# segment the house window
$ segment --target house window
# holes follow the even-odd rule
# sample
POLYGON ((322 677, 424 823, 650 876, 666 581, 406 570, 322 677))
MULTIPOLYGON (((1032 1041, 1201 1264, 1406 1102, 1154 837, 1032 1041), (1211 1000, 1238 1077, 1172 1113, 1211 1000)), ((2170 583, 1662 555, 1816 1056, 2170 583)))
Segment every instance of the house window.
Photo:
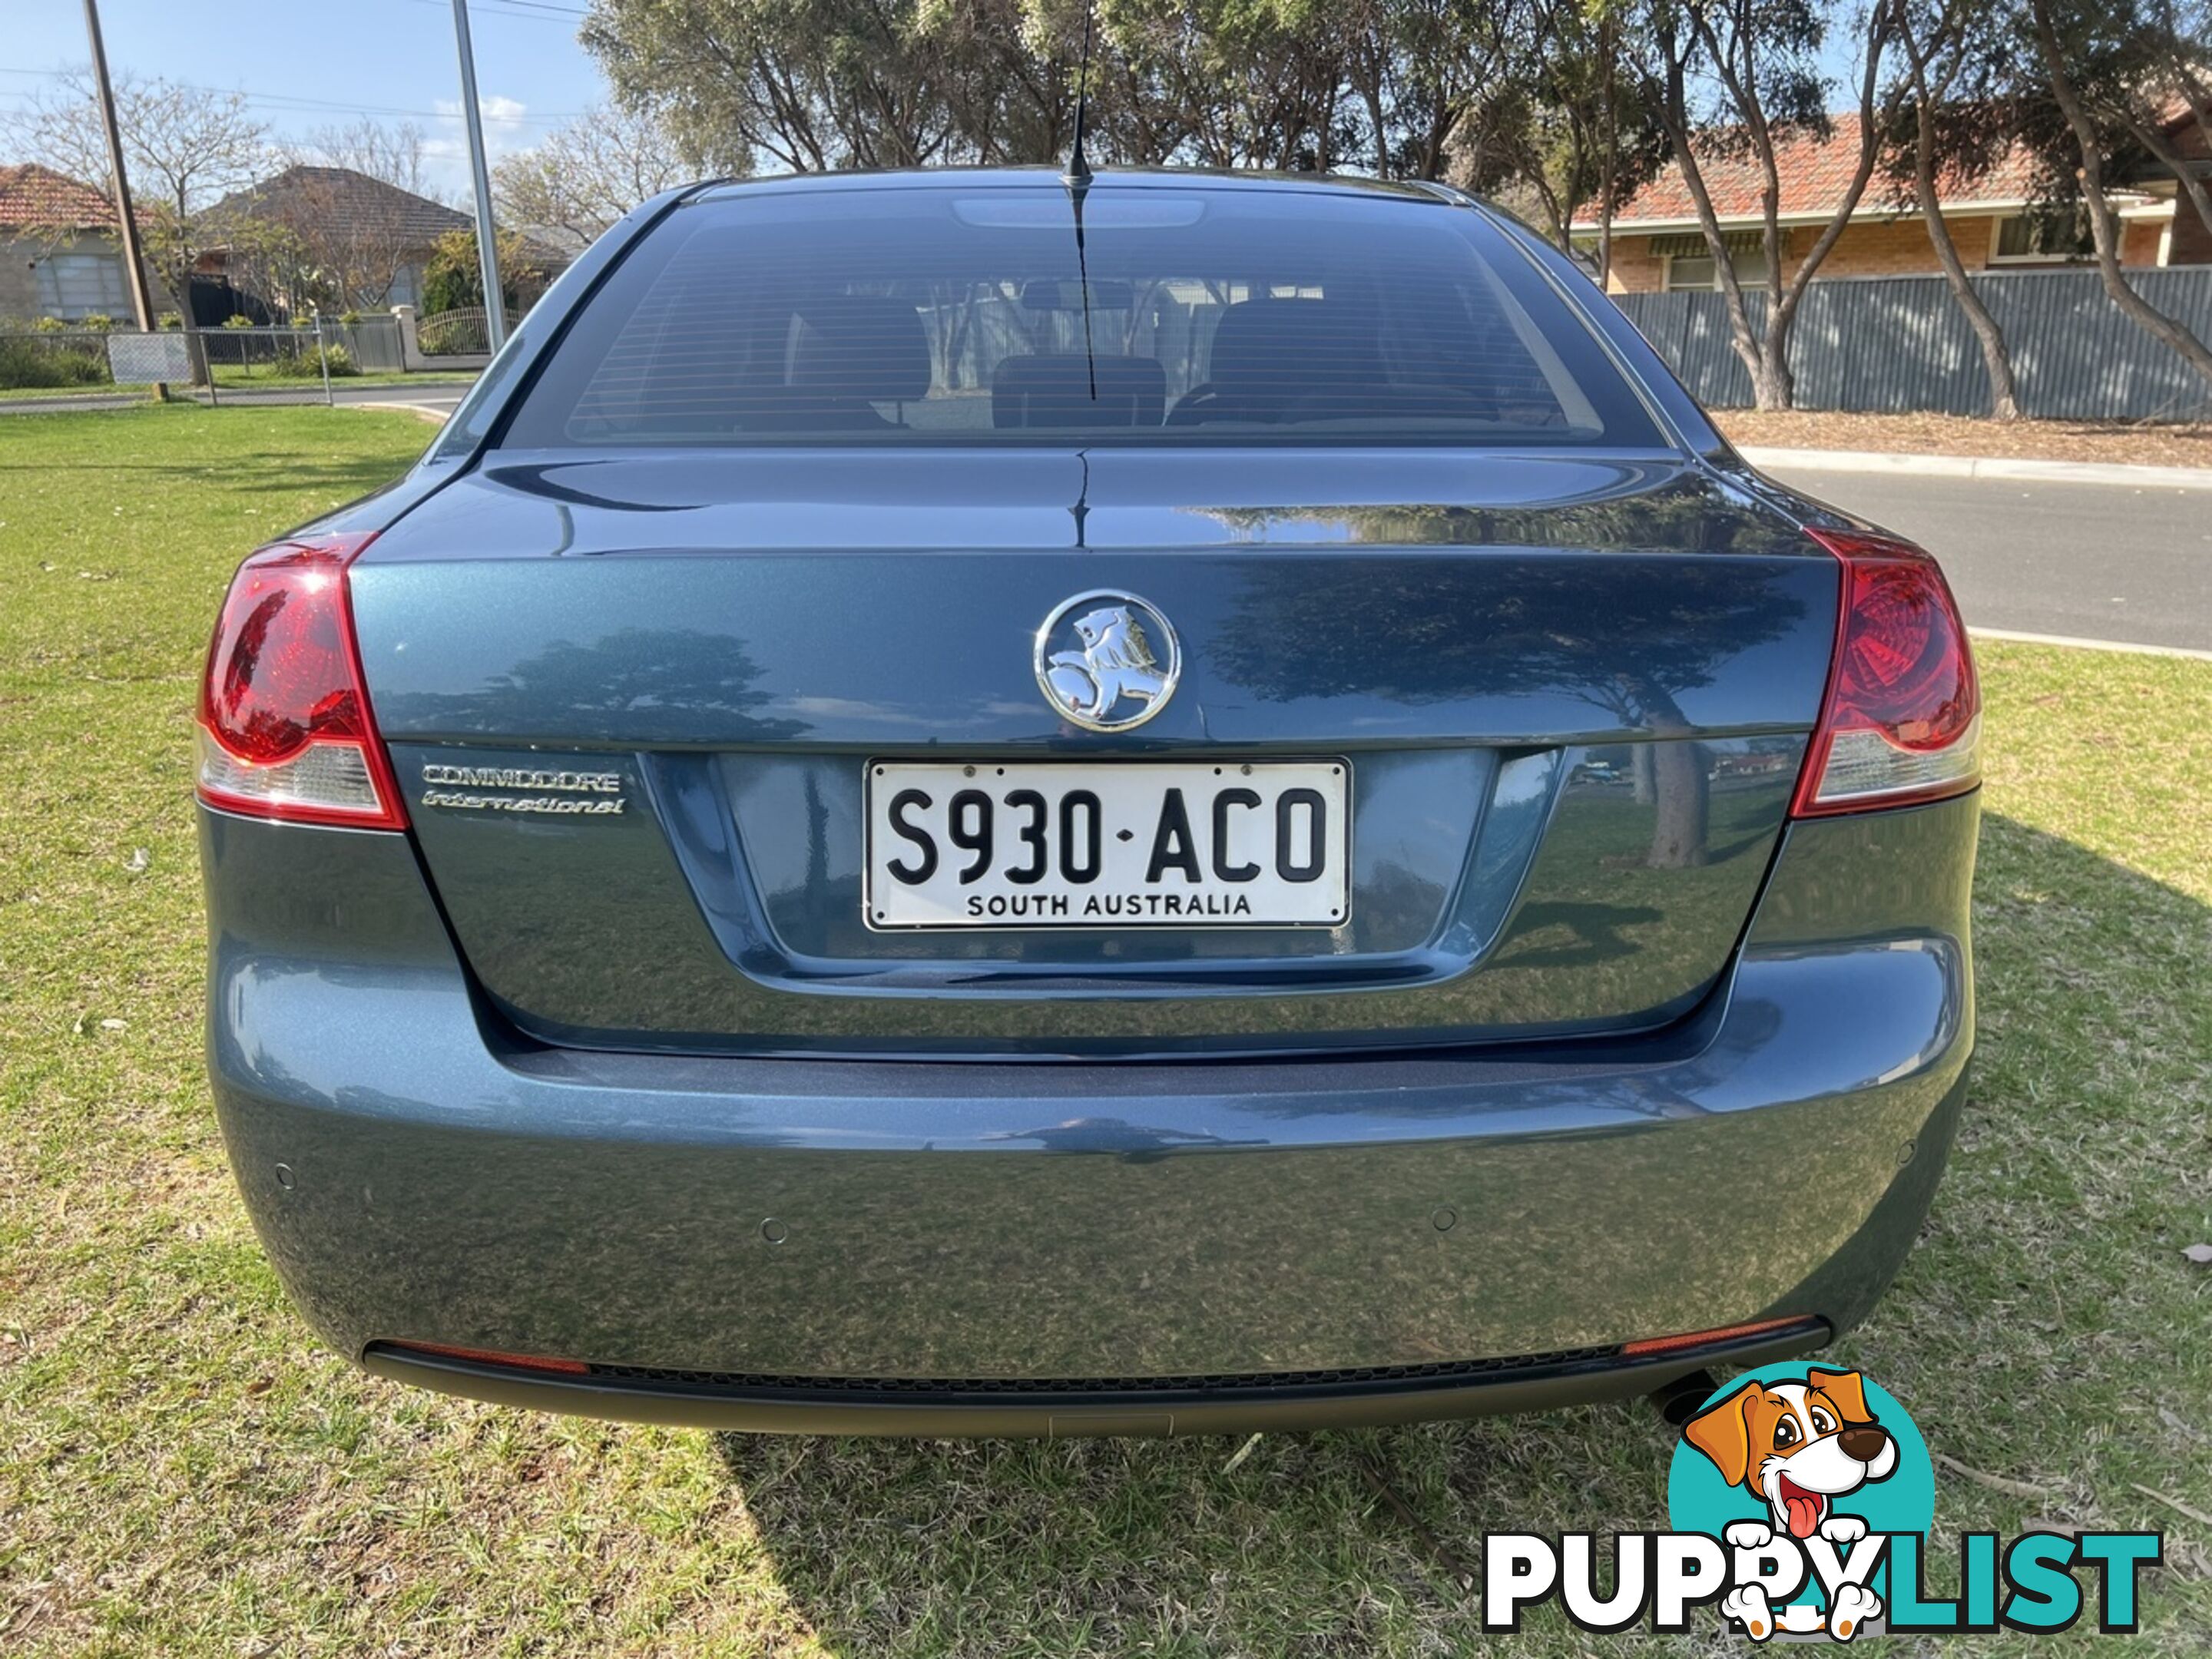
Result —
POLYGON ((1993 262, 2058 262, 2094 258, 2095 246, 2085 210, 2029 211, 1996 220, 1991 258, 1993 262))
MULTIPOLYGON (((1653 238, 1652 252, 1663 261, 1665 289, 1668 291, 1713 291, 1719 289, 1718 265, 1705 237, 1700 234, 1653 238)), ((1767 268, 1761 235, 1756 232, 1735 232, 1723 235, 1731 264, 1740 284, 1747 289, 1764 289, 1767 281, 1767 268)))
POLYGON ((119 257, 110 252, 57 252, 37 264, 38 302, 46 314, 70 320, 94 314, 122 317, 132 309, 119 257))

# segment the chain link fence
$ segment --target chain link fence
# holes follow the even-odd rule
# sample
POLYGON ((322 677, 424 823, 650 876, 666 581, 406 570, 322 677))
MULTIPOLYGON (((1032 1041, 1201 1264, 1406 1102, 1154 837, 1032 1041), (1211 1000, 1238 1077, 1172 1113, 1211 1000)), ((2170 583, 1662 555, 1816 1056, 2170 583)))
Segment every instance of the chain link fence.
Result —
POLYGON ((331 400, 332 379, 349 377, 361 372, 351 353, 327 333, 319 317, 306 325, 276 325, 195 329, 188 331, 204 367, 211 400, 220 402, 221 390, 319 384, 326 402, 331 400))
POLYGON ((398 374, 405 368, 398 323, 388 314, 335 319, 313 317, 291 323, 157 331, 151 334, 112 326, 46 326, 0 324, 0 398, 12 392, 89 393, 137 390, 156 384, 203 389, 216 402, 226 389, 330 391, 332 384, 361 374, 398 374))
POLYGON ((97 330, 10 329, 0 332, 0 391, 95 391, 114 385, 107 354, 107 332, 97 330))

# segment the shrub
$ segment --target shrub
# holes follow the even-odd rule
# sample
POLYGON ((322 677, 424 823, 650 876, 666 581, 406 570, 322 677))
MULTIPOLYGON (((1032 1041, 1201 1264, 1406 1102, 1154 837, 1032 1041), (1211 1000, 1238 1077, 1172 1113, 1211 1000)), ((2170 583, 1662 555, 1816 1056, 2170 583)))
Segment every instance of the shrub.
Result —
POLYGON ((116 319, 109 315, 100 313, 91 313, 76 319, 76 326, 82 330, 103 333, 112 331, 118 326, 116 319))
POLYGON ((73 346, 57 346, 32 337, 40 331, 35 324, 31 333, 0 333, 0 389, 49 388, 112 384, 104 353, 73 346))
POLYGON ((66 320, 53 316, 41 316, 32 324, 33 331, 43 333, 56 333, 70 331, 73 325, 66 320))
MULTIPOLYGON (((420 312, 426 316, 453 310, 483 307, 484 301, 476 238, 472 228, 457 228, 437 238, 424 269, 420 312)), ((522 312, 518 293, 526 288, 534 292, 544 281, 545 274, 530 256, 529 246, 518 233, 502 230, 496 237, 503 301, 511 315, 522 312)))
POLYGON ((224 319, 222 326, 226 329, 243 329, 255 326, 251 318, 243 314, 234 313, 224 319))
POLYGON ((329 374, 334 378, 357 374, 360 371, 345 348, 337 344, 329 344, 319 349, 311 345, 302 346, 296 357, 286 365, 295 368, 302 374, 319 376, 326 365, 329 374))

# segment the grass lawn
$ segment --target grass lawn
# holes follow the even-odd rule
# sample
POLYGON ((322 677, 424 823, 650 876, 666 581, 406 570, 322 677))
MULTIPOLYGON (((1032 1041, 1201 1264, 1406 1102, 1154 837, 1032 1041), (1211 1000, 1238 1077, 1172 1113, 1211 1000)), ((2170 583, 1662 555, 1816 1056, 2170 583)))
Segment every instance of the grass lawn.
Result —
MULTIPOLYGON (((1439 1655, 1479 1647, 1476 1607, 1448 1571, 1489 1529, 1661 1526, 1669 1436, 1638 1406, 1401 1431, 1267 1437, 1231 1471, 1232 1441, 881 1444, 732 1437, 551 1419, 440 1400, 370 1380, 316 1346, 288 1309, 232 1192, 199 1058, 201 928, 186 763, 194 678, 228 570, 254 542, 391 477, 426 441, 412 418, 340 410, 181 408, 13 417, 0 426, 0 1651, 9 1655, 635 1653, 1439 1655)), ((2146 1651, 2199 1653, 2212 1641, 2212 1277, 2181 1254, 2212 1231, 2212 663, 1995 645, 1983 649, 1990 760, 1978 925, 1983 1047, 1976 1099, 1923 1242, 1875 1319, 1840 1348, 1908 1404, 1936 1451, 1975 1473, 1938 1472, 1937 1583, 1962 1531, 2071 1526, 2164 1529, 2169 1564, 2145 1581, 2146 1651)), ((1531 1620, 1522 1651, 1611 1651, 1550 1616, 1531 1620)), ((1980 1638, 1972 1651, 2027 1651, 2024 1638, 1980 1638)))
POLYGON ((150 396, 150 386, 144 385, 118 386, 109 382, 58 386, 21 387, 0 387, 0 402, 65 400, 92 397, 134 396, 150 396))

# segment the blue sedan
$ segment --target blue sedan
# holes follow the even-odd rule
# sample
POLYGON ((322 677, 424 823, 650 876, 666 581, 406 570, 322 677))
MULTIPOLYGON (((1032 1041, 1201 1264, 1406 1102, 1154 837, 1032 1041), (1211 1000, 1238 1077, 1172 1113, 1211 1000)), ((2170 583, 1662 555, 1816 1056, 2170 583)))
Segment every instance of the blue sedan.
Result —
POLYGON ((222 607, 201 694, 197 781, 210 929, 209 1063, 236 1178, 273 1261, 314 1328, 372 1371, 451 1392, 567 1412, 757 1430, 933 1434, 1182 1433, 1457 1416, 1661 1390, 1700 1368, 1810 1352, 1863 1319, 1913 1240, 1968 1086, 1978 699, 1964 629, 1931 558, 1753 473, 1577 266, 1506 215, 1442 186, 1044 169, 791 178, 687 188, 638 209, 557 282, 407 477, 250 556, 222 607))

